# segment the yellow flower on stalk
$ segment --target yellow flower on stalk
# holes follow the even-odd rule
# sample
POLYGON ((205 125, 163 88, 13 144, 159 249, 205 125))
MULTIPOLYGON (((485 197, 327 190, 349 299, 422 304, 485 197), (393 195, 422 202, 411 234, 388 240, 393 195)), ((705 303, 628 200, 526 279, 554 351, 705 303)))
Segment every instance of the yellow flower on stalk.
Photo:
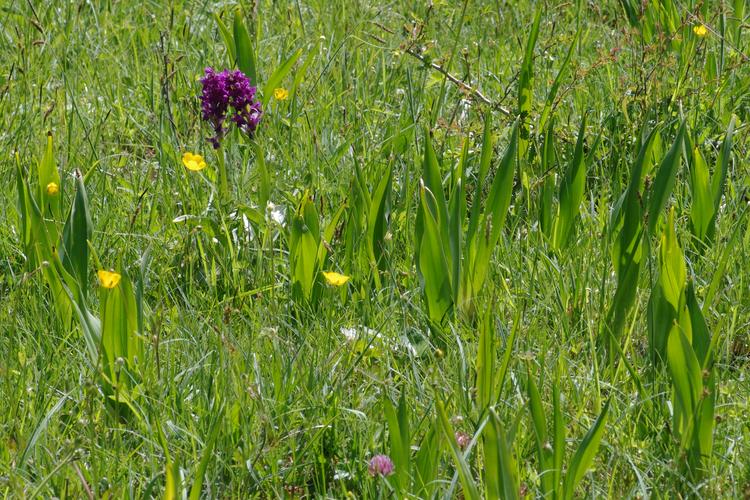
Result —
POLYGON ((326 280, 330 285, 335 286, 341 286, 345 284, 349 281, 350 277, 336 272, 331 271, 327 272, 324 271, 323 274, 326 280))
POLYGON ((288 97, 289 93, 285 88, 279 87, 274 90, 274 98, 277 100, 286 100, 288 97))
POLYGON ((47 195, 52 196, 53 196, 59 193, 59 186, 58 184, 54 182, 50 182, 46 187, 46 191, 47 195))
POLYGON ((702 24, 701 24, 693 26, 693 33, 699 37, 703 37, 707 35, 708 31, 706 26, 702 24))
POLYGON ((121 279, 121 275, 115 272, 104 270, 99 270, 97 273, 99 280, 101 284, 104 288, 111 289, 117 286, 121 279))
POLYGON ((186 168, 191 171, 199 171, 205 168, 207 165, 204 159, 201 155, 188 152, 184 152, 182 159, 183 163, 186 168))

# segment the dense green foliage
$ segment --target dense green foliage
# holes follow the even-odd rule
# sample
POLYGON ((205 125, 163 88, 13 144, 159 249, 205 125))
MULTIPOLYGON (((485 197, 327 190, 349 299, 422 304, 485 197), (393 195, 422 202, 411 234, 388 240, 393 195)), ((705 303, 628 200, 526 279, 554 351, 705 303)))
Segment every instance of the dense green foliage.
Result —
POLYGON ((421 498, 750 497, 750 265, 749 250, 750 10, 743 0, 496 1, 164 0, 3 1, 0 10, 0 225, 0 496, 12 498, 289 497, 421 498), (232 128, 216 151, 210 144, 211 127, 201 120, 200 79, 205 67, 241 69, 257 87, 264 114, 254 138, 232 128), (385 477, 367 471, 371 457, 382 454, 393 460, 394 473, 385 477), (203 155, 207 168, 186 169, 185 152, 203 155))

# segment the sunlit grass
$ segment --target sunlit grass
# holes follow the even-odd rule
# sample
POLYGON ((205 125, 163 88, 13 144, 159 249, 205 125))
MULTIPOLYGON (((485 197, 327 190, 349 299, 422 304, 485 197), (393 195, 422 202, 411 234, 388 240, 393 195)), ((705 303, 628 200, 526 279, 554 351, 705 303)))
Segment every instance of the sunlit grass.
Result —
POLYGON ((750 494, 748 227, 749 11, 742 0, 720 2, 668 1, 549 2, 537 9, 531 2, 195 2, 21 2, 0 6, 0 148, 2 152, 0 260, 0 494, 10 497, 411 497, 740 497, 750 494), (245 117, 220 132, 201 115, 201 80, 207 68, 242 70, 250 79, 264 114, 252 132, 245 117))

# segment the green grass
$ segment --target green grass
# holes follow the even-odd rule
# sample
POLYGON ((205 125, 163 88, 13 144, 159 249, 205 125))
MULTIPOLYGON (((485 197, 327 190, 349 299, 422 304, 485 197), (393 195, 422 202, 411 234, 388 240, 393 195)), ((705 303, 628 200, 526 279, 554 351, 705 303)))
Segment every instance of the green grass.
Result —
MULTIPOLYGON (((524 62, 536 11, 525 1, 408 2, 326 1, 9 1, 0 7, 0 233, 0 497, 135 498, 193 494, 208 497, 406 497, 507 496, 516 491, 536 497, 550 490, 539 460, 549 451, 533 416, 544 414, 551 455, 563 446, 553 497, 750 497, 750 242, 750 140, 749 15, 743 1, 653 0, 643 13, 640 1, 543 2, 538 37, 524 62), (53 135, 64 215, 76 197, 74 171, 83 172, 92 222, 88 278, 83 283, 91 310, 99 314, 98 268, 117 269, 142 289, 144 359, 138 361, 132 382, 107 384, 107 364, 91 360, 79 321, 61 321, 47 279, 49 269, 25 248, 17 203, 16 156, 33 189, 48 130, 53 135), (519 109, 524 116, 509 209, 481 289, 472 296, 472 306, 431 317, 421 287, 433 278, 415 254, 420 222, 433 203, 419 198, 428 129, 450 208, 465 210, 455 231, 433 241, 445 252, 466 229, 477 196, 485 200, 508 146, 519 109), (715 412, 697 426, 713 436, 713 446, 696 467, 673 415, 680 378, 676 356, 699 354, 697 340, 655 362, 649 338, 648 303, 661 269, 660 247, 672 209, 680 256, 714 345, 709 363, 696 368, 699 380, 715 377, 715 412), (200 77, 205 67, 232 67, 215 15, 230 28, 238 6, 256 52, 259 89, 297 49, 302 54, 279 85, 291 91, 288 100, 271 99, 252 142, 234 131, 223 141, 232 194, 225 204, 217 196, 217 157, 207 140, 211 128, 200 120, 200 77), (627 190, 642 140, 651 129, 657 129, 638 190, 634 223, 643 236, 642 256, 621 326, 610 315, 619 281, 612 261, 623 219, 611 215, 627 190), (318 256, 313 293, 306 299, 297 294, 290 235, 298 205, 308 192, 323 232, 344 205, 318 256), (734 135, 713 236, 700 240, 693 235, 695 183, 691 145, 698 146, 711 176, 720 170, 719 151, 734 115, 734 135), (579 205, 566 191, 581 128, 586 183, 579 205), (685 122, 689 141, 677 142, 678 168, 664 185, 657 172, 685 122), (394 458, 398 471, 387 479, 368 475, 368 460, 381 452, 394 458), (486 179, 479 179, 485 118, 489 113, 494 147, 486 179), (210 167, 196 174, 181 165, 183 151, 202 153, 210 167), (342 288, 327 286, 316 272, 334 270, 352 277, 342 288), (453 431, 467 432, 474 440, 465 451, 456 447, 453 431), (284 225, 273 221, 264 197, 285 211, 284 225), (605 407, 600 439, 584 439, 605 407), (131 390, 131 409, 114 400, 113 393, 131 390), (664 203, 649 211, 649 196, 664 188, 664 203), (704 38, 692 33, 700 18, 710 28, 704 38), (580 482, 564 478, 580 463, 580 482), (553 151, 543 148, 551 122, 553 151), (569 235, 559 239, 544 217, 569 235), (585 442, 592 462, 575 452, 585 442), (459 176, 468 203, 455 188, 459 176), (458 165, 467 136, 466 161, 458 165)), ((679 331, 697 323, 677 314, 679 331)), ((703 185, 701 208, 715 202, 703 185)))

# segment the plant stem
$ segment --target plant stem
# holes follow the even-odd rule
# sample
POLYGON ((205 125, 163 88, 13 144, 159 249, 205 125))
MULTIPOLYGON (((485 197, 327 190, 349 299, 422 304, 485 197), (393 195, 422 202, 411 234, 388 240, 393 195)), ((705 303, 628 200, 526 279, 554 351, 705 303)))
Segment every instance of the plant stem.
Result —
POLYGON ((229 191, 228 178, 226 169, 224 151, 222 146, 221 145, 216 151, 218 163, 218 190, 219 200, 222 204, 228 200, 229 196, 229 191))

